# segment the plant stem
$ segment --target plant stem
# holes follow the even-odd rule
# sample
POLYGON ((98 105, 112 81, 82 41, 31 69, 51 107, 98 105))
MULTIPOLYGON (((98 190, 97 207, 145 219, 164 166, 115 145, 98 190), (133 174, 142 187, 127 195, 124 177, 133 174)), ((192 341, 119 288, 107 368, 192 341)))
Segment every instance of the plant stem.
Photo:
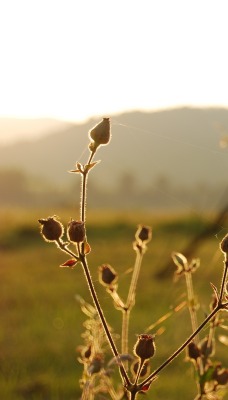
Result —
POLYGON ((113 339, 112 337, 102 310, 93 284, 91 275, 88 266, 86 258, 84 255, 80 254, 80 260, 83 267, 84 272, 89 288, 94 304, 100 318, 103 328, 105 332, 112 351, 115 357, 116 357, 119 364, 120 373, 122 377, 125 384, 130 385, 130 381, 127 374, 122 362, 119 354, 113 339))
MULTIPOLYGON (((122 325, 121 350, 122 354, 128 354, 128 338, 129 324, 130 310, 123 308, 122 313, 122 325)), ((128 370, 127 361, 126 363, 126 367, 128 370)))
POLYGON ((126 303, 126 308, 130 310, 134 306, 135 300, 136 286, 137 284, 140 271, 141 263, 142 263, 143 253, 142 251, 137 250, 136 253, 136 258, 133 273, 128 295, 126 303))
MULTIPOLYGON (((90 171, 87 171, 82 174, 82 187, 81 202, 80 215, 81 221, 85 222, 86 216, 86 194, 87 182, 88 172, 90 171)), ((90 156, 88 160, 87 165, 88 165, 91 163, 94 156, 96 152, 96 150, 92 152, 91 152, 90 156)))
MULTIPOLYGON (((122 348, 121 346, 122 352, 122 354, 127 354, 128 352, 128 343, 129 327, 130 313, 135 303, 135 298, 136 288, 140 271, 141 266, 144 252, 136 249, 136 257, 133 272, 131 281, 127 298, 126 302, 122 310, 122 336, 121 340, 122 348)), ((126 362, 126 368, 128 371, 128 362, 126 362)))
POLYGON ((221 284, 219 297, 218 302, 220 304, 221 304, 223 295, 226 282, 227 278, 228 266, 228 256, 226 252, 225 257, 224 264, 224 268, 222 280, 221 284))
MULTIPOLYGON (((191 271, 186 271, 185 274, 186 283, 188 300, 188 305, 191 321, 192 329, 193 333, 197 328, 198 325, 196 311, 195 298, 193 286, 192 275, 191 271)), ((197 334, 194 339, 195 343, 198 344, 199 342, 199 337, 197 334)))

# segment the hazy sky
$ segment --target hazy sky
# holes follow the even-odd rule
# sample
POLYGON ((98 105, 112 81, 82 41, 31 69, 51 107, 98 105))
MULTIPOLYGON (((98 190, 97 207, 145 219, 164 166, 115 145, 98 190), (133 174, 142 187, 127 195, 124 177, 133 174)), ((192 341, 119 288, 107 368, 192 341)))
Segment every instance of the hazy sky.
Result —
POLYGON ((205 105, 228 106, 228 54, 227 50, 228 30, 228 0, 68 0, 0 0, 0 116, 27 117, 48 117, 79 121, 96 114, 105 115, 123 110, 140 109, 154 109, 184 105, 205 105))

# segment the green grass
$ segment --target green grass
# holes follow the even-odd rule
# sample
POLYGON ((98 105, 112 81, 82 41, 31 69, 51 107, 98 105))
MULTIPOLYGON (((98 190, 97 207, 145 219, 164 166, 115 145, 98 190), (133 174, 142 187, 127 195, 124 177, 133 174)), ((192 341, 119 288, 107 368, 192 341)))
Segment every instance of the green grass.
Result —
MULTIPOLYGON (((46 243, 40 238, 37 218, 54 214, 48 210, 28 212, 3 210, 0 216, 0 280, 1 284, 0 305, 1 318, 0 331, 0 397, 5 400, 73 400, 80 398, 79 380, 82 366, 77 361, 77 348, 82 342, 81 334, 85 317, 74 297, 79 293, 86 301, 91 302, 82 271, 79 265, 74 270, 57 267, 69 257, 57 250, 53 244, 46 243)), ((173 250, 181 252, 196 233, 203 227, 207 227, 208 219, 197 220, 190 216, 158 216, 136 213, 132 216, 125 214, 112 214, 106 212, 88 215, 88 239, 92 248, 88 260, 102 306, 109 323, 119 335, 121 329, 120 324, 121 314, 113 308, 111 299, 98 282, 97 267, 103 263, 109 263, 119 272, 119 290, 121 295, 126 298, 130 275, 127 271, 134 265, 134 255, 132 244, 137 223, 142 223, 153 226, 153 239, 144 260, 138 287, 135 307, 132 312, 130 327, 130 347, 135 343, 136 334, 143 333, 148 326, 184 299, 185 287, 183 282, 173 283, 173 265, 170 259, 170 254, 173 250), (157 273, 165 268, 167 273, 161 278, 157 273)), ((189 364, 184 362, 184 353, 163 371, 147 397, 162 400, 193 399, 195 391, 193 372, 189 364)), ((200 300, 203 306, 198 318, 203 318, 208 309, 211 294, 210 281, 219 286, 223 259, 218 249, 219 240, 213 234, 197 248, 196 256, 201 258, 201 267, 194 277, 200 300)), ((191 331, 187 309, 166 320, 164 333, 156 338, 157 352, 151 368, 163 361, 191 331)), ((62 215, 64 223, 74 216, 73 211, 58 210, 55 214, 62 215)), ((224 346, 218 345, 218 356, 225 361, 224 346)))

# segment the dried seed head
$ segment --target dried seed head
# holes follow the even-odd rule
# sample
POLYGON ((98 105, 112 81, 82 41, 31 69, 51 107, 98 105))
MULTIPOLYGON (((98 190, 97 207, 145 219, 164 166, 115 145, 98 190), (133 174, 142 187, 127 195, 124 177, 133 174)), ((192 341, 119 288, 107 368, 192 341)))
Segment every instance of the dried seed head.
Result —
POLYGON ((133 349, 135 355, 142 360, 145 360, 150 358, 154 356, 155 350, 154 335, 153 335, 142 334, 138 336, 138 339, 134 347, 134 351, 133 349))
POLYGON ((46 241, 56 241, 60 239, 63 234, 64 230, 63 226, 56 218, 58 217, 54 216, 53 217, 49 217, 46 219, 39 219, 38 221, 41 225, 41 233, 43 237, 46 241))
POLYGON ((117 274, 113 268, 108 264, 104 264, 99 267, 99 280, 102 285, 107 286, 108 284, 108 286, 116 282, 118 278, 117 274))
POLYGON ((200 357, 200 351, 198 347, 194 342, 190 342, 187 349, 188 351, 188 357, 191 359, 195 360, 200 357))
POLYGON ((226 234, 226 235, 222 240, 220 244, 220 248, 222 252, 228 254, 228 234, 226 234))
POLYGON ((152 231, 151 227, 142 225, 139 225, 135 235, 136 241, 142 243, 140 242, 146 243, 150 241, 152 237, 152 231))
POLYGON ((69 241, 77 243, 83 242, 85 239, 85 226, 83 221, 79 221, 71 220, 68 224, 67 233, 69 241))
POLYGON ((216 368, 215 373, 214 371, 213 377, 217 382, 220 385, 226 385, 228 382, 228 369, 224 368, 216 368))
POLYGON ((109 143, 111 135, 110 128, 110 119, 108 118, 103 118, 103 120, 96 125, 89 131, 89 135, 91 139, 95 142, 95 145, 96 147, 100 145, 105 145, 109 143))

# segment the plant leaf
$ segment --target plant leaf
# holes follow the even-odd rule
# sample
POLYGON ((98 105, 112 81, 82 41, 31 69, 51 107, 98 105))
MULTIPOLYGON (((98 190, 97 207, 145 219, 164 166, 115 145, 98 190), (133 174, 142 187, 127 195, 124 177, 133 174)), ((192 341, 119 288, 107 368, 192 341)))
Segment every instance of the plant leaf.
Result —
POLYGON ((68 267, 73 268, 77 263, 79 261, 74 259, 71 259, 67 260, 67 261, 60 265, 60 267, 68 267))
POLYGON ((86 255, 90 253, 91 251, 91 247, 88 242, 85 242, 84 245, 84 254, 86 255))

